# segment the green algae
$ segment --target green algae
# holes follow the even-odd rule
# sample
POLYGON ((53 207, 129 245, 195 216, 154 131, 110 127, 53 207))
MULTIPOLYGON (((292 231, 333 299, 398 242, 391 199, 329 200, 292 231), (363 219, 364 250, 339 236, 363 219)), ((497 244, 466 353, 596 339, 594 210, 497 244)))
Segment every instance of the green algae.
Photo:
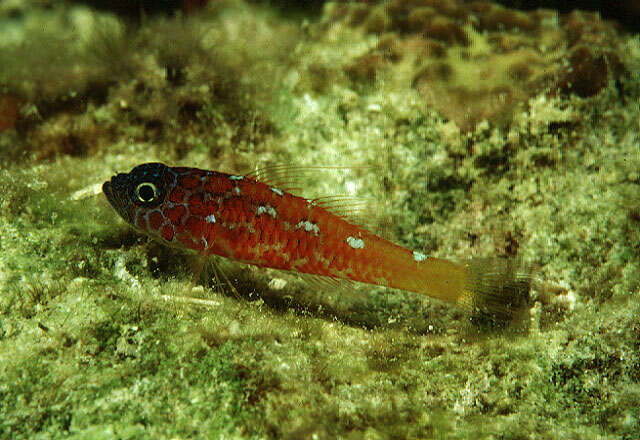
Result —
MULTIPOLYGON (((137 42, 124 69, 104 83, 82 48, 47 47, 48 56, 10 57, 13 72, 28 72, 34 64, 54 59, 61 78, 43 93, 3 80, 3 86, 27 100, 26 108, 46 108, 0 138, 0 438, 75 438, 634 438, 640 431, 640 262, 639 179, 638 38, 625 36, 632 78, 589 99, 534 97, 506 129, 481 123, 472 134, 463 134, 427 105, 407 84, 380 76, 355 80, 342 70, 378 42, 344 28, 327 35, 315 24, 301 29, 274 13, 231 2, 227 11, 213 10, 188 18, 189 23, 229 32, 184 34, 179 52, 158 50, 184 28, 183 18, 159 18, 115 36, 137 42), (471 325, 465 312, 412 294, 368 287, 323 289, 278 272, 219 263, 235 287, 221 291, 210 274, 199 280, 206 286, 184 295, 191 278, 188 254, 148 242, 124 225, 99 193, 99 185, 113 173, 150 160, 241 172, 259 164, 348 165, 353 170, 308 177, 309 192, 332 195, 354 190, 363 196, 375 196, 374 209, 393 219, 388 232, 400 243, 436 256, 458 258, 517 255, 536 267, 539 277, 573 292, 564 310, 537 302, 528 321, 506 330, 485 330, 471 325), (44 105, 68 95, 70 77, 59 72, 78 64, 87 67, 73 96, 84 106, 44 105), (47 145, 63 141, 89 121, 98 129, 81 130, 82 152, 47 145)), ((76 11, 99 20, 102 15, 82 8, 76 11)))

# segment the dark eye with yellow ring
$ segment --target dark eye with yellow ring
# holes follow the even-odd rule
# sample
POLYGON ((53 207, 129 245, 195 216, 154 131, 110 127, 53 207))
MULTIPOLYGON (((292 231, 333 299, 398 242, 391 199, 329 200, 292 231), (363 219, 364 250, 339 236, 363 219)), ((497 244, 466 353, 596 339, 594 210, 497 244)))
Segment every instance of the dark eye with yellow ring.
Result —
POLYGON ((147 182, 143 182, 136 187, 135 193, 139 201, 145 203, 149 203, 154 201, 158 196, 158 191, 156 187, 153 183, 147 182))

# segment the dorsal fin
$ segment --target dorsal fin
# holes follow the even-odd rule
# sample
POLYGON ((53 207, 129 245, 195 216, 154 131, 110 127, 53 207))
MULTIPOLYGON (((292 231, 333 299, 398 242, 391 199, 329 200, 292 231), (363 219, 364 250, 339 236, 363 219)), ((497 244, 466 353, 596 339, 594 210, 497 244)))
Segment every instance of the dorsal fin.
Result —
POLYGON ((333 171, 350 172, 367 169, 376 168, 375 166, 303 166, 281 164, 268 166, 254 170, 246 174, 247 177, 257 180, 284 191, 306 198, 315 204, 351 223, 372 231, 384 236, 379 227, 380 222, 379 207, 377 203, 378 199, 371 197, 363 197, 347 194, 327 196, 319 196, 310 193, 308 181, 321 181, 327 179, 326 173, 333 171))
POLYGON ((350 172, 374 168, 376 166, 334 166, 292 165, 281 164, 262 167, 245 174, 248 177, 276 187, 280 189, 303 197, 310 198, 309 194, 304 194, 305 188, 308 188, 308 181, 314 178, 326 180, 327 172, 334 171, 343 171, 350 172))
POLYGON ((299 166, 281 164, 268 166, 256 169, 251 172, 246 174, 246 176, 278 188, 296 195, 301 195, 306 185, 304 180, 308 179, 310 172, 316 172, 321 169, 329 169, 329 167, 299 166))
POLYGON ((337 195, 335 196, 329 196, 319 197, 311 200, 312 203, 323 208, 349 222, 370 230, 375 229, 375 211, 373 207, 375 200, 370 197, 363 197, 347 195, 337 195))

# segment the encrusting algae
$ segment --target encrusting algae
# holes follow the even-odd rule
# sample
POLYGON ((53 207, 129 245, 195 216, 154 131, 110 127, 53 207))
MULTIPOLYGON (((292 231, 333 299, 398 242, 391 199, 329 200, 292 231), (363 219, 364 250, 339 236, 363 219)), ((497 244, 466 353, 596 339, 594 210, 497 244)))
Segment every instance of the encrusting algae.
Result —
POLYGON ((616 24, 601 19, 597 14, 579 11, 564 15, 548 9, 538 9, 527 12, 519 11, 486 1, 438 0, 387 0, 374 6, 361 3, 332 3, 327 9, 324 24, 331 33, 338 27, 351 28, 364 34, 379 35, 378 44, 345 66, 346 74, 360 81, 373 81, 376 77, 404 81, 419 92, 425 102, 453 121, 465 132, 471 131, 485 119, 502 126, 511 124, 515 110, 542 91, 551 96, 574 94, 583 97, 594 96, 610 83, 629 74, 621 60, 623 56, 616 24))

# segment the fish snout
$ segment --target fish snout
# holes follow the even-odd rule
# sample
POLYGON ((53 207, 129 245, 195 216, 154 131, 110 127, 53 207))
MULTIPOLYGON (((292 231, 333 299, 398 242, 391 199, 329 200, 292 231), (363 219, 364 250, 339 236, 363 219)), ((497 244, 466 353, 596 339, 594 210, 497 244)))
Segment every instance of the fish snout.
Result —
POLYGON ((129 214, 128 183, 127 174, 118 174, 109 180, 103 183, 102 190, 109 202, 123 219, 130 223, 131 221, 129 214))

